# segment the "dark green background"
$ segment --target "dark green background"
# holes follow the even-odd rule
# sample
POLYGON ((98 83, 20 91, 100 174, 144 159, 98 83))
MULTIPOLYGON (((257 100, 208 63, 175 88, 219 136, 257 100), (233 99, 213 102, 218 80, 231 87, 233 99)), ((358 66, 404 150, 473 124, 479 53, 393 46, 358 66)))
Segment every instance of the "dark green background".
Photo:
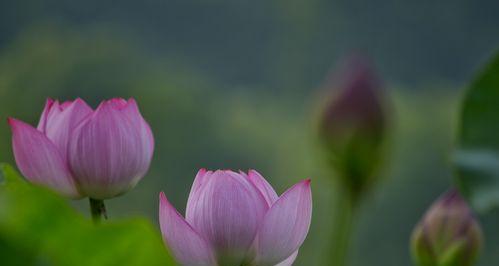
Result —
MULTIPOLYGON (((374 61, 390 95, 392 123, 388 158, 381 183, 368 197, 357 219, 357 228, 350 257, 352 266, 394 266, 409 265, 408 242, 411 230, 429 204, 451 184, 452 170, 450 164, 460 100, 465 86, 478 68, 499 44, 499 3, 495 1, 397 1, 393 0, 371 1, 284 0, 268 1, 179 0, 111 1, 55 1, 1 0, 0 5, 0 120, 12 116, 36 124, 46 97, 69 99, 80 96, 96 107, 100 100, 111 97, 136 97, 146 119, 151 123, 156 141, 155 156, 149 173, 132 192, 107 202, 111 219, 145 214, 157 223, 157 195, 162 189, 180 211, 184 208, 191 183, 198 168, 258 169, 281 192, 300 179, 311 177, 314 196, 314 215, 310 233, 295 265, 329 265, 321 259, 327 256, 329 229, 333 215, 334 183, 321 154, 316 132, 317 118, 327 92, 320 88, 327 74, 340 58, 352 53, 366 54, 374 61)), ((499 263, 499 215, 497 211, 482 218, 488 242, 479 265, 488 266, 499 263)), ((0 161, 12 162, 9 128, 5 122, 0 128, 0 161)), ((86 215, 87 201, 78 201, 73 204, 86 215)))

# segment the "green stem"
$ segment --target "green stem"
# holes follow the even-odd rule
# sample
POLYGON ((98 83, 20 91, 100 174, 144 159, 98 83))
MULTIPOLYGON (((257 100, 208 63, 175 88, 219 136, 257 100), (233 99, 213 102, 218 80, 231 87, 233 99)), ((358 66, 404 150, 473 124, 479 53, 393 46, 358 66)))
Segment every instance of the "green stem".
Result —
POLYGON ((332 243, 330 261, 332 266, 346 266, 347 264, 348 256, 353 229, 354 218, 355 214, 357 201, 352 195, 346 191, 339 191, 342 193, 338 193, 337 205, 335 210, 336 212, 333 222, 332 243))
POLYGON ((103 200, 93 199, 94 198, 89 198, 90 204, 90 208, 93 221, 97 224, 98 223, 101 221, 102 217, 104 217, 104 219, 107 219, 107 215, 105 206, 103 200))

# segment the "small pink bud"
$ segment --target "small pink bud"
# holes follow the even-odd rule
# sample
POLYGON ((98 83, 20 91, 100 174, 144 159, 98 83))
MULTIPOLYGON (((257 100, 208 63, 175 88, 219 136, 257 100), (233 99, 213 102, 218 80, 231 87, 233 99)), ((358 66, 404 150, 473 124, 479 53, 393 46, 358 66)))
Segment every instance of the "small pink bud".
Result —
POLYGON ((453 189, 445 194, 434 203, 414 230, 411 243, 412 252, 414 260, 418 266, 436 265, 473 266, 482 244, 482 232, 479 224, 465 200, 460 195, 458 191, 453 189))
POLYGON ((48 99, 37 129, 21 121, 14 119, 8 119, 13 133, 12 141, 14 154, 18 167, 26 178, 32 182, 47 186, 63 194, 74 198, 89 197, 96 199, 104 199, 114 197, 123 193, 134 187, 147 171, 153 154, 154 142, 152 133, 147 123, 142 117, 134 100, 114 99, 102 102, 94 112, 83 100, 79 99, 62 103, 48 99))

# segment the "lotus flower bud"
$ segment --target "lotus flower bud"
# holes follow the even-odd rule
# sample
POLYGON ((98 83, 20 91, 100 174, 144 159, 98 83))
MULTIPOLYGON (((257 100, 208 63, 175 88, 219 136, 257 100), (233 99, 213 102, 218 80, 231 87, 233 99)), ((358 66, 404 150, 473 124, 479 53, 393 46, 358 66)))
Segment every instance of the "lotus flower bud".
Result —
POLYGON ((348 61, 333 75, 332 80, 327 83, 327 89, 335 89, 338 93, 326 107, 320 122, 320 135, 324 146, 328 153, 331 164, 338 172, 344 185, 352 192, 358 194, 373 181, 382 155, 382 144, 385 137, 387 120, 381 83, 367 62, 359 58, 353 58, 348 61))
POLYGON ((482 234, 480 226, 466 202, 456 190, 451 190, 445 194, 434 203, 414 230, 412 237, 411 247, 414 261, 419 266, 473 266, 478 254, 482 244, 482 234))
POLYGON ((135 100, 114 99, 102 102, 95 111, 82 100, 78 99, 62 103, 48 99, 37 128, 16 119, 9 118, 8 122, 12 130, 12 142, 14 155, 19 169, 29 181, 49 187, 67 196, 74 198, 88 197, 96 199, 107 199, 124 193, 135 186, 146 173, 152 158, 154 143, 152 133, 146 121, 142 118, 135 100))
POLYGON ((246 174, 242 172, 238 173, 231 171, 207 171, 203 169, 198 172, 191 189, 188 200, 185 219, 176 210, 169 202, 163 193, 160 194, 159 218, 164 241, 180 264, 185 265, 219 266, 228 265, 290 266, 294 261, 303 242, 308 232, 311 220, 312 204, 310 180, 305 180, 293 186, 279 197, 267 181, 257 171, 251 170, 246 174))

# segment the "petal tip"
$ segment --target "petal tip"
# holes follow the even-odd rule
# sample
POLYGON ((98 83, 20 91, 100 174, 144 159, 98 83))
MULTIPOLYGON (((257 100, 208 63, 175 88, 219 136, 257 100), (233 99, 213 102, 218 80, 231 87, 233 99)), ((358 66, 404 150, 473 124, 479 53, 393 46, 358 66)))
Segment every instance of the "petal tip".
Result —
POLYGON ((118 98, 113 98, 107 101, 109 105, 110 103, 111 105, 111 106, 117 109, 122 109, 124 108, 128 105, 128 101, 122 98, 116 97, 118 98))
POLYGON ((92 108, 86 101, 79 97, 78 97, 69 104, 77 107, 81 109, 81 108, 86 109, 85 111, 90 113, 94 111, 93 110, 92 108))
POLYGON ((247 173, 249 174, 247 175, 254 174, 258 174, 258 172, 254 169, 248 169, 247 173))
POLYGON ((207 172, 206 168, 201 168, 198 170, 198 174, 205 174, 207 172))
POLYGON ((11 117, 8 117, 7 120, 8 125, 12 127, 15 122, 15 119, 11 117))
POLYGON ((72 102, 75 103, 81 103, 86 104, 86 103, 82 98, 78 97, 72 102))
POLYGON ((48 106, 52 105, 55 101, 53 98, 49 97, 47 97, 46 100, 46 105, 48 106))
POLYGON ((159 194, 159 198, 161 202, 163 202, 167 200, 165 195, 163 191, 162 190, 159 194))
POLYGON ((11 127, 12 131, 18 130, 17 129, 21 126, 22 126, 24 122, 22 121, 12 117, 8 117, 7 120, 8 125, 11 127))

